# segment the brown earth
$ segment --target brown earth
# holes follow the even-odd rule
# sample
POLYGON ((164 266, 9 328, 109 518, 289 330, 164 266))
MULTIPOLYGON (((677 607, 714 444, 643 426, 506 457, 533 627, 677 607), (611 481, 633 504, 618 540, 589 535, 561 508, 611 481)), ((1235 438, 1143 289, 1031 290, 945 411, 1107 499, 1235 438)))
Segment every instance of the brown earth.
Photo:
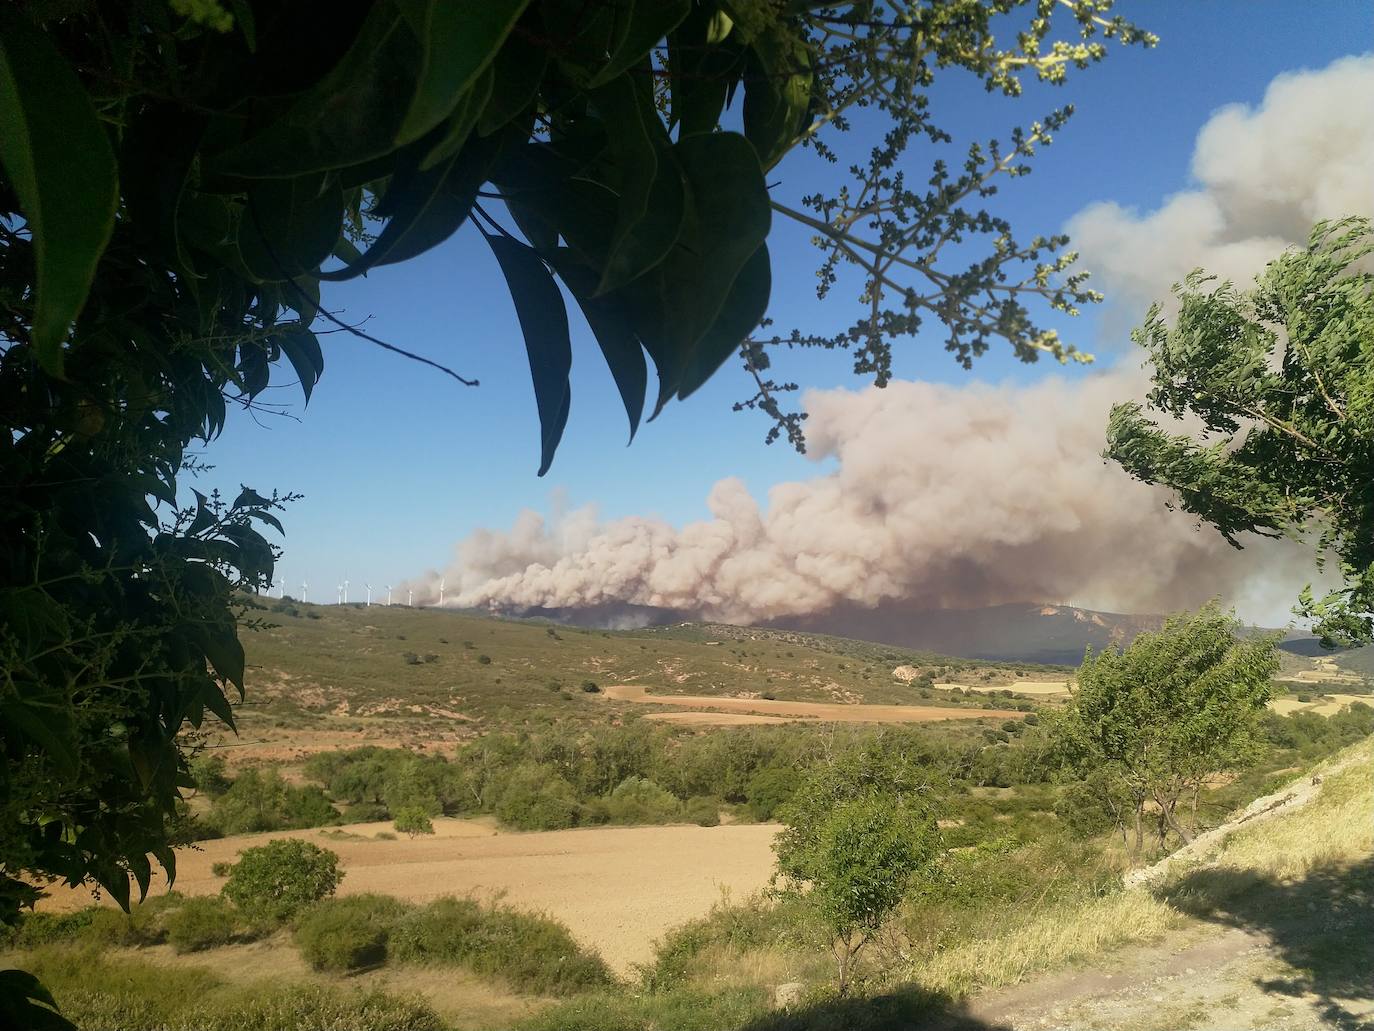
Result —
MULTIPOLYGON (((580 941, 597 950, 618 973, 651 958, 653 942, 670 929, 707 912, 726 890, 738 899, 765 887, 773 871, 772 841, 778 825, 673 826, 581 829, 530 833, 497 832, 488 820, 434 819, 436 835, 380 841, 375 834, 393 829, 391 823, 355 824, 344 831, 321 829, 246 835, 204 842, 178 853, 176 890, 193 896, 217 893, 224 882, 210 872, 215 861, 234 861, 241 850, 280 837, 304 838, 338 853, 345 874, 340 895, 374 892, 422 903, 444 895, 503 896, 505 901, 521 909, 545 912, 565 923, 580 941)), ((40 909, 73 909, 90 903, 88 892, 55 888, 40 909)))
POLYGON ((993 718, 1008 719, 1025 715, 1013 710, 994 710, 925 706, 804 702, 721 696, 649 695, 646 687, 637 685, 614 685, 603 688, 603 697, 613 700, 666 705, 683 708, 718 711, 694 713, 696 723, 709 724, 711 715, 740 713, 795 720, 856 723, 908 723, 963 719, 993 718))

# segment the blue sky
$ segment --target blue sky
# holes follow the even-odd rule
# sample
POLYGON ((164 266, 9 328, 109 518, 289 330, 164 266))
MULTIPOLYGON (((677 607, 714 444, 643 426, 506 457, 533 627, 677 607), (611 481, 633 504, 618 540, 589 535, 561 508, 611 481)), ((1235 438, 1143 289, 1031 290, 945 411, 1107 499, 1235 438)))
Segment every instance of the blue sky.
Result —
MULTIPOLYGON (((327 371, 308 408, 302 411, 294 384, 274 389, 272 400, 289 401, 298 421, 237 415, 204 457, 217 468, 202 479, 205 486, 290 490, 306 496, 288 512, 282 573, 292 594, 308 579, 313 600, 332 600, 338 581, 389 583, 447 563, 454 543, 476 527, 505 527, 524 508, 547 509, 556 489, 573 505, 595 502, 606 516, 657 515, 677 524, 704 516, 709 487, 724 476, 739 476, 758 498, 775 482, 813 475, 817 466, 781 444, 765 447, 766 418, 729 409, 752 390, 733 361, 686 403, 674 403, 628 447, 623 409, 593 340, 574 314, 573 402, 566 434, 550 474, 538 479, 538 423, 518 326, 505 285, 479 236, 468 228, 421 258, 327 290, 326 303, 351 321, 367 317, 368 331, 482 380, 474 390, 341 334, 323 337, 327 371)), ((1023 236, 1056 231, 1085 204, 1104 199, 1149 210, 1189 184, 1189 161, 1196 132, 1217 108, 1235 102, 1256 103, 1276 74, 1319 66, 1369 47, 1369 9, 1360 0, 1212 0, 1121 3, 1119 10, 1162 37, 1155 50, 1114 50, 1104 64, 1072 77, 1064 89, 1033 86, 1017 101, 988 95, 957 78, 940 80, 935 99, 941 123, 963 138, 1000 135, 1071 99, 1078 112, 1054 144, 1037 158, 1033 174, 1008 185, 995 204, 1023 236)), ((814 297, 815 254, 802 231, 778 222, 770 242, 775 269, 771 313, 780 324, 832 330, 853 320, 853 295, 837 292, 821 306, 814 297)), ((1027 381, 1061 369, 1050 361, 1026 368, 995 348, 967 374, 941 349, 939 327, 897 349, 895 371, 902 378, 958 383, 970 378, 1027 381)), ((812 387, 859 386, 844 354, 785 355, 778 373, 812 387)), ((778 197, 794 199, 813 185, 817 167, 806 157, 788 159, 773 173, 778 197)), ((1091 314, 1058 324, 1064 336, 1094 349, 1097 321, 1091 314)), ((913 171, 924 173, 929 152, 912 148, 913 171)))

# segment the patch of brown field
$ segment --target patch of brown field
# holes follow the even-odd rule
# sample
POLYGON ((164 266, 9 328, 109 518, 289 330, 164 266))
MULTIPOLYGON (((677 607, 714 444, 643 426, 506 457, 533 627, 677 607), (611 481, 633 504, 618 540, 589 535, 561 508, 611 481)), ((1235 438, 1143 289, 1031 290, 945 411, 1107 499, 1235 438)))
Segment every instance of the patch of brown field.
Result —
MULTIPOLYGON (((745 699, 725 696, 649 695, 646 687, 635 685, 614 685, 603 688, 603 696, 611 700, 660 704, 693 709, 712 709, 729 714, 744 713, 779 718, 852 723, 907 723, 962 719, 995 718, 1017 718, 1025 714, 1010 710, 991 710, 898 705, 833 703, 770 700, 758 698, 745 699)), ((694 715, 706 717, 714 714, 699 712, 694 715)))
POLYGON ((1069 694, 1068 684, 1064 681, 1014 681, 1005 683, 986 685, 972 685, 950 682, 935 683, 931 686, 937 689, 948 690, 956 688, 963 690, 990 694, 1008 690, 1015 694, 1031 696, 1053 696, 1069 694))
POLYGON ((1331 716, 1341 711, 1346 705, 1358 703, 1374 706, 1374 696, 1332 693, 1319 700, 1304 702, 1292 697, 1273 699, 1268 704, 1271 709, 1281 715, 1287 715, 1300 711, 1309 711, 1322 716, 1331 716))
MULTIPOLYGON (((565 923, 580 941, 596 950, 620 973, 652 958, 652 943, 672 928, 706 913, 725 890, 741 898, 765 887, 774 868, 771 845, 778 825, 740 824, 710 828, 687 826, 582 829, 531 833, 497 832, 489 822, 435 818, 435 835, 384 841, 371 837, 391 824, 356 824, 337 837, 322 829, 256 834, 203 842, 178 852, 176 889, 191 896, 217 893, 224 882, 211 873, 212 863, 235 860, 241 850, 277 838, 305 838, 337 853, 345 873, 339 894, 379 893, 422 903, 444 895, 503 896, 506 902, 521 909, 544 912, 565 923)), ((41 910, 77 909, 91 901, 88 892, 55 887, 41 910)), ((155 878, 153 894, 164 888, 155 878)))
POLYGON ((728 726, 770 724, 783 724, 796 721, 793 718, 746 713, 721 713, 686 711, 684 712, 658 713, 645 714, 642 719, 677 725, 700 726, 728 726))
POLYGON ((429 737, 419 741, 413 736, 400 735, 390 728, 374 730, 314 729, 295 727, 253 732, 251 737, 236 737, 228 734, 207 746, 207 751, 222 757, 230 767, 268 763, 288 763, 302 760, 314 754, 370 746, 389 748, 420 748, 437 753, 454 754, 463 746, 461 741, 429 737))

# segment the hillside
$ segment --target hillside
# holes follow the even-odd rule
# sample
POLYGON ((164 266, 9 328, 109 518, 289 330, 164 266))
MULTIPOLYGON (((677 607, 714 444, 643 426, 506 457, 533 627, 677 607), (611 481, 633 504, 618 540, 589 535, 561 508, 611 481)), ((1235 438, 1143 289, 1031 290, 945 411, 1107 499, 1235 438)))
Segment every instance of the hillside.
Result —
POLYGON ((360 604, 317 606, 287 600, 255 599, 267 627, 242 633, 249 666, 248 697, 240 712, 241 738, 230 742, 237 753, 256 748, 263 759, 362 743, 417 743, 449 748, 483 730, 554 720, 596 723, 641 716, 666 707, 608 700, 600 686, 641 684, 653 695, 773 697, 781 701, 918 705, 956 710, 1011 704, 1009 699, 968 698, 894 680, 891 670, 900 665, 916 667, 935 679, 952 678, 982 686, 1012 685, 1018 676, 1047 676, 1043 667, 962 659, 870 643, 792 632, 698 623, 630 631, 598 630, 446 610, 360 604), (289 751, 280 756, 270 752, 277 742, 289 751))

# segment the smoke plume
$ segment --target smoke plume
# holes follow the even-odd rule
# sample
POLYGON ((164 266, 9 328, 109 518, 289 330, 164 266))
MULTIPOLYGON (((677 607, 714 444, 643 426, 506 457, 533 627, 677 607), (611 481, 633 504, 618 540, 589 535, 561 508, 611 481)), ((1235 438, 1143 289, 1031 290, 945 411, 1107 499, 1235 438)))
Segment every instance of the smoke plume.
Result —
MULTIPOLYGON (((843 609, 968 607, 1018 601, 1071 601, 1091 608, 1157 612, 1193 605, 1220 594, 1252 619, 1283 622, 1297 588, 1313 574, 1309 553, 1291 544, 1258 541, 1240 553, 1185 515, 1165 510, 1165 493, 1135 482, 1100 458, 1110 403, 1141 395, 1141 375, 1116 371, 1070 381, 1054 377, 1030 386, 972 384, 960 388, 899 381, 884 389, 813 391, 804 399, 811 456, 836 459, 835 471, 773 487, 761 507, 735 478, 719 481, 709 495, 712 518, 679 528, 647 517, 600 522, 593 507, 544 517, 526 511, 508 531, 481 531, 462 541, 447 572, 447 603, 512 611, 575 610, 585 618, 609 624, 634 609, 743 623, 812 617, 843 609)), ((1109 203, 1091 204, 1071 220, 1068 230, 1115 306, 1108 324, 1119 336, 1194 266, 1245 283, 1285 246, 1303 242, 1316 219, 1373 212, 1374 122, 1360 98, 1374 96, 1374 55, 1274 79, 1258 107, 1230 106, 1212 116, 1197 136, 1192 165, 1196 186, 1144 214, 1109 203)), ((438 572, 417 583, 417 599, 437 601, 438 572)))

